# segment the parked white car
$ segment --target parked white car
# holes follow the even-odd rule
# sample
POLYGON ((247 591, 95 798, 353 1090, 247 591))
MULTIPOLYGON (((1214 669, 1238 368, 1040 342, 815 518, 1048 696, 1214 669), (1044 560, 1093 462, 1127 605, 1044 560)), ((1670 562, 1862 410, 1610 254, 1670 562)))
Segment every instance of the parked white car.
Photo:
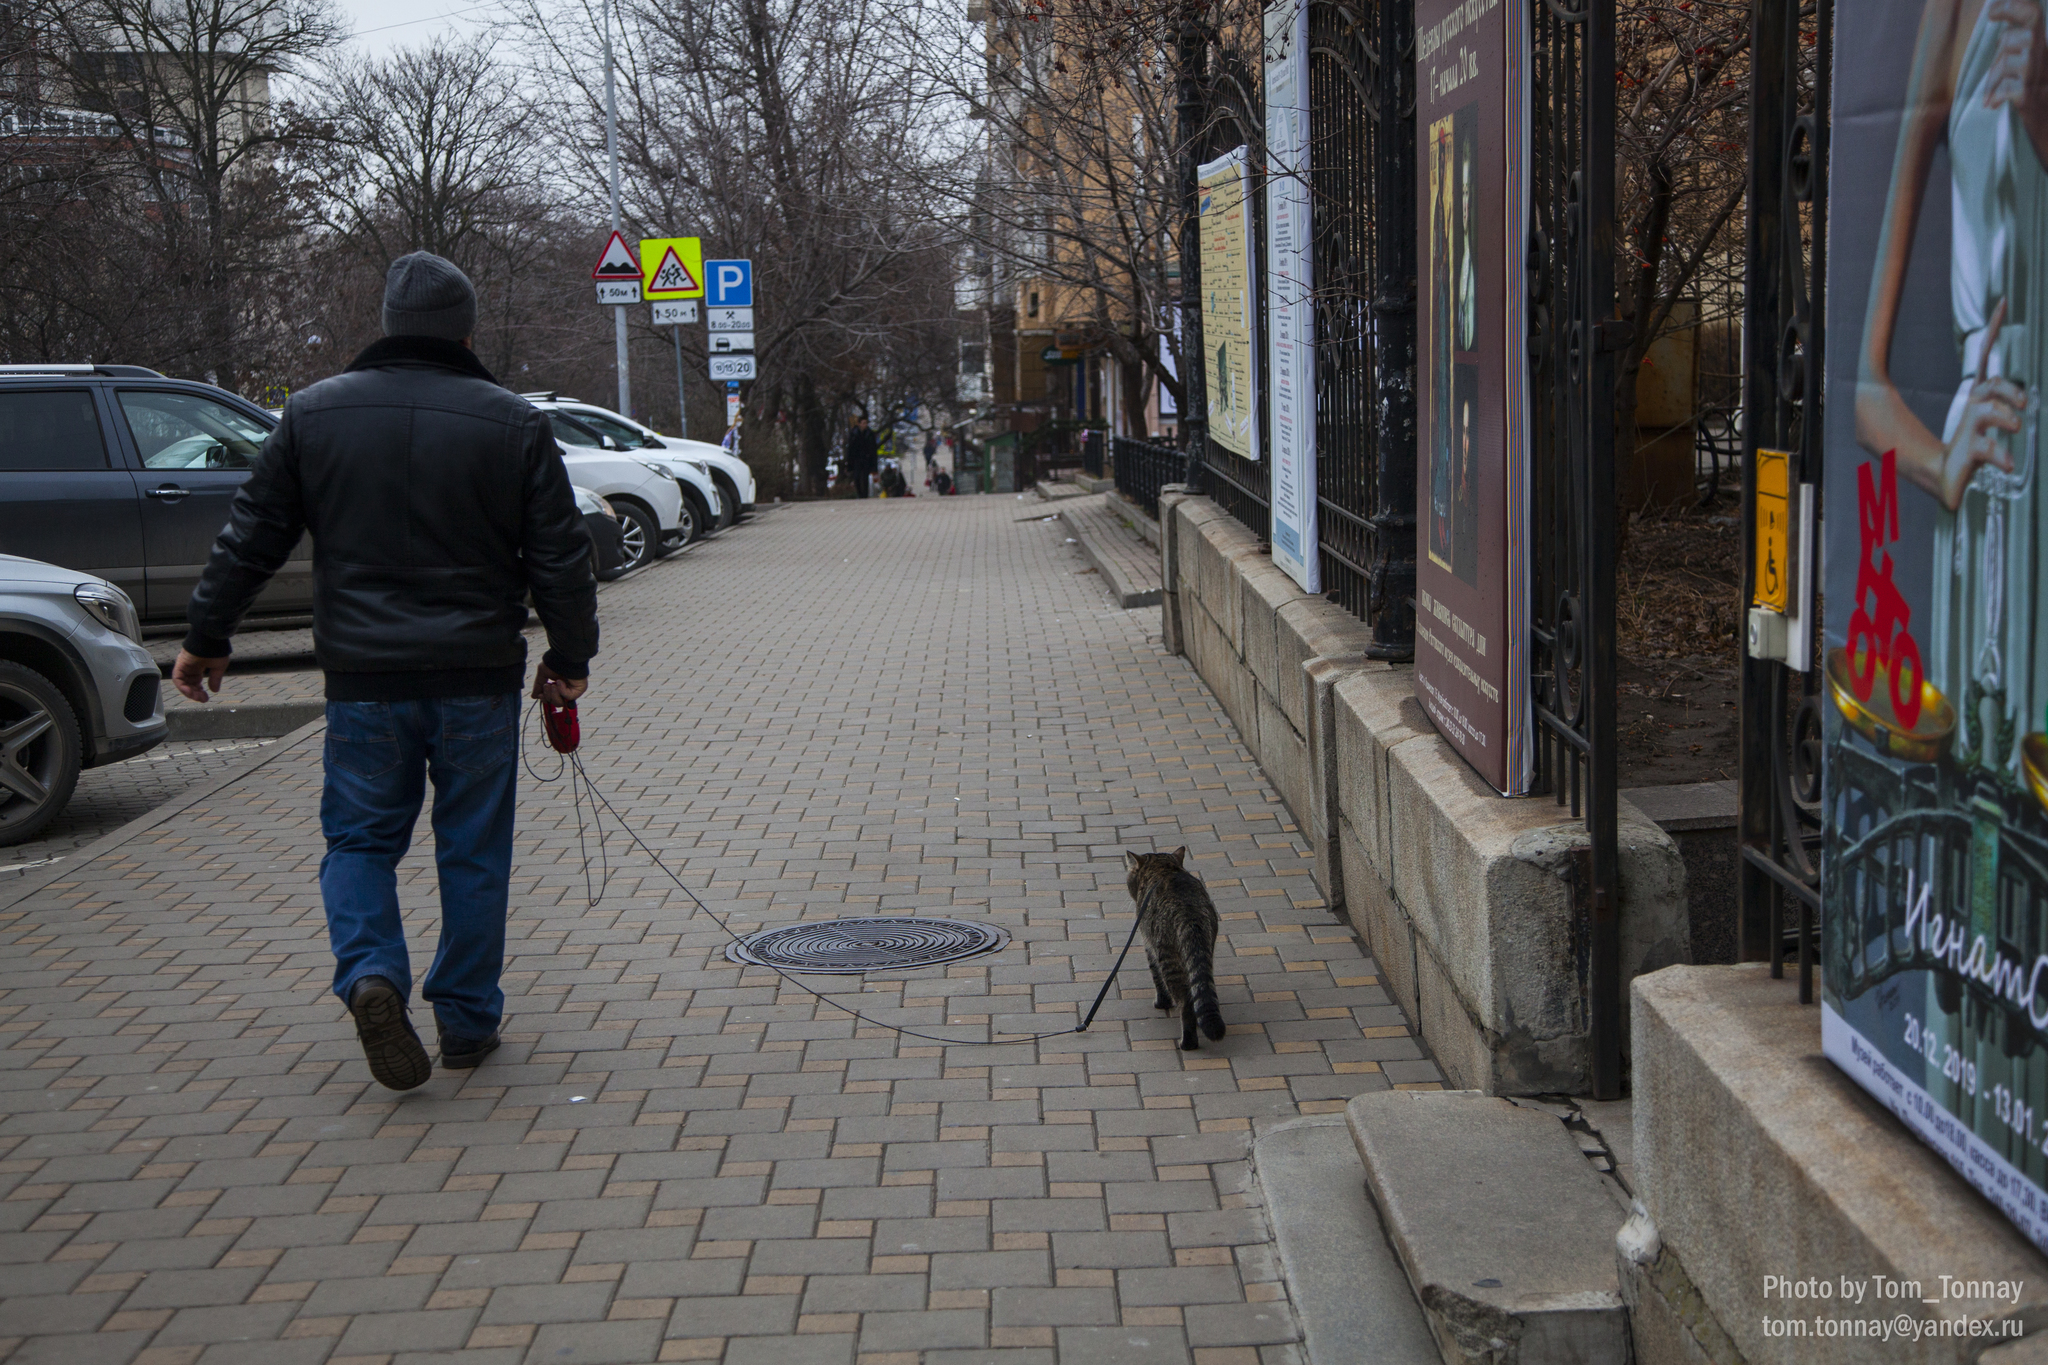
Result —
POLYGON ((691 532, 685 520, 684 501, 677 483, 663 471, 619 453, 568 446, 563 449, 564 464, 572 486, 602 497, 616 512, 624 539, 625 569, 630 570, 682 548, 691 532))
POLYGON ((524 395, 543 410, 565 412, 627 449, 649 451, 658 447, 706 465, 727 507, 720 522, 721 528, 729 526, 740 516, 752 512, 756 499, 756 484, 751 470, 744 460, 717 445, 678 436, 665 436, 614 411, 551 392, 524 395))
POLYGON ((708 469, 702 463, 679 459, 664 448, 642 449, 637 439, 628 445, 563 410, 543 408, 564 450, 613 453, 618 457, 642 464, 676 483, 682 504, 680 513, 683 535, 671 544, 664 540, 662 554, 677 549, 718 528, 726 519, 721 518, 721 497, 708 469))

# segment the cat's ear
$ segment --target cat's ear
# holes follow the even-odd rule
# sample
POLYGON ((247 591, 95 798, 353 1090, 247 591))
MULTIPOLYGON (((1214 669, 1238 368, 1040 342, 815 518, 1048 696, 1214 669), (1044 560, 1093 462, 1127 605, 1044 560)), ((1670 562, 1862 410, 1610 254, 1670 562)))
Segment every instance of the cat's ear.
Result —
POLYGON ((1184 866, 1188 850, 1188 846, 1181 846, 1172 852, 1171 856, 1175 859, 1176 863, 1184 866))
POLYGON ((1127 865, 1130 869, 1135 870, 1141 865, 1141 860, 1139 855, 1127 850, 1125 856, 1127 861, 1127 865))

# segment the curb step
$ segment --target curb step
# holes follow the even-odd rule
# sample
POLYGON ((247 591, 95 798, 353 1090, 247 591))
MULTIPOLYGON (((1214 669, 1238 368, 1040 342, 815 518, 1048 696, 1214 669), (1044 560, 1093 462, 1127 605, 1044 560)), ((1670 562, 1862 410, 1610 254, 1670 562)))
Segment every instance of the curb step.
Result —
POLYGON ((1056 513, 1075 537, 1084 556, 1101 575, 1113 598, 1125 609, 1156 606, 1162 601, 1163 581, 1157 551, 1123 523, 1126 517, 1139 517, 1135 509, 1118 510, 1127 506, 1110 495, 1096 495, 1065 502, 1056 513))
POLYGON ((1393 1251, 1366 1188, 1365 1176, 1343 1115, 1331 1114, 1286 1120, 1264 1129, 1253 1145, 1253 1165, 1277 1243, 1290 1298, 1300 1322, 1308 1365, 1439 1365, 1441 1358, 1426 1318, 1393 1251))
POLYGON ((1563 1124, 1550 1114, 1476 1091, 1388 1091, 1359 1095, 1347 1105, 1346 1118, 1374 1201, 1447 1365, 1491 1365, 1503 1359, 1522 1365, 1570 1365, 1629 1359, 1629 1332, 1620 1293, 1615 1238, 1627 1215, 1563 1124))
POLYGON ((178 706, 167 709, 168 738, 172 740, 245 739, 280 737, 325 716, 325 702, 316 701, 228 705, 214 700, 204 705, 178 706))

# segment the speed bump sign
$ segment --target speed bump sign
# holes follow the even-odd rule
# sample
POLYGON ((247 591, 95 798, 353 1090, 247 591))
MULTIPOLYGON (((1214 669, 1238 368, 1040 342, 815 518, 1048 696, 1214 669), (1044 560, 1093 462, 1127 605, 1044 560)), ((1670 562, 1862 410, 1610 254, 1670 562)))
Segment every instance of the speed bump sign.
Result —
POLYGON ((639 257, 643 275, 643 296, 649 300, 699 299, 704 295, 701 239, 696 237, 641 239, 639 257))

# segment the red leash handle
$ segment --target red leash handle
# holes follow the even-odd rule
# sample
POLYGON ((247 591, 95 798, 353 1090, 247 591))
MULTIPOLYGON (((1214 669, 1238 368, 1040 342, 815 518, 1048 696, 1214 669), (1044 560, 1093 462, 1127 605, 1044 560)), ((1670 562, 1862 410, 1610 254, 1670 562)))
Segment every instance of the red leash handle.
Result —
POLYGON ((541 703, 545 733, 549 745, 560 753, 570 754, 576 751, 580 742, 580 726, 576 703, 572 701, 560 704, 541 703))

